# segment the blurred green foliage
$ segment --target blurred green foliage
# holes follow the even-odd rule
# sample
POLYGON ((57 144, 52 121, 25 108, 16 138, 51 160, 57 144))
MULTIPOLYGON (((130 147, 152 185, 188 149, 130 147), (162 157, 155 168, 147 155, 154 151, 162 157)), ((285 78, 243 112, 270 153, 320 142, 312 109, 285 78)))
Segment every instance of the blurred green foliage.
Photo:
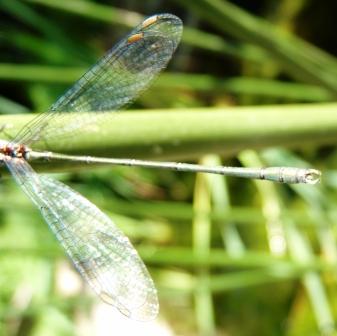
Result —
MULTIPOLYGON (((278 165, 291 166, 313 166, 323 171, 323 180, 320 186, 289 186, 212 176, 128 168, 102 168, 93 170, 88 166, 59 175, 60 179, 78 190, 112 218, 132 240, 149 268, 158 289, 161 305, 161 315, 173 335, 336 335, 337 301, 336 189, 337 185, 336 161, 337 121, 331 112, 337 109, 336 23, 333 16, 337 9, 335 2, 298 0, 234 2, 222 0, 167 1, 59 0, 0 0, 0 112, 15 123, 26 116, 12 115, 46 110, 59 95, 116 40, 141 21, 143 16, 161 12, 170 12, 181 17, 185 25, 183 40, 167 71, 134 105, 150 115, 149 108, 170 108, 181 113, 181 125, 194 134, 203 134, 193 147, 172 145, 169 155, 173 158, 197 158, 201 163, 252 166, 278 165), (202 112, 214 113, 214 107, 223 110, 214 120, 220 124, 226 116, 231 130, 229 138, 214 140, 212 130, 192 122, 202 112), (262 113, 267 111, 277 127, 264 134, 262 113), (247 105, 247 124, 238 125, 234 112, 247 105), (242 133, 245 126, 252 136, 242 133), (292 150, 279 147, 289 145, 292 150)), ((99 301, 85 290, 82 281, 70 294, 60 288, 58 280, 64 272, 64 254, 37 211, 12 181, 4 179, 0 185, 0 335, 86 335, 80 327, 81 318, 94 325, 93 312, 99 301)), ((120 153, 147 157, 152 154, 136 152, 137 143, 150 141, 141 131, 120 153)), ((138 122, 127 127, 126 138, 142 129, 138 122)), ((107 152, 108 143, 97 144, 107 152)), ((142 323, 136 333, 142 336, 142 323)), ((158 146, 153 135, 151 146, 158 146)), ((126 118, 132 122, 132 113, 126 118)))

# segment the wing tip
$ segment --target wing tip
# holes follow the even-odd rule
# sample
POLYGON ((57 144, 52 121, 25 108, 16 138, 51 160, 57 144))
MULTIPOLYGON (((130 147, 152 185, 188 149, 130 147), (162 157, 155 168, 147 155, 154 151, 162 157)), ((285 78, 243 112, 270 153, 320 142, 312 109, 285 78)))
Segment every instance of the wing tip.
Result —
POLYGON ((159 310, 159 305, 157 296, 156 291, 152 294, 152 300, 147 300, 141 306, 133 307, 129 308, 115 300, 113 298, 110 294, 104 291, 100 291, 99 295, 102 301, 118 309, 120 313, 127 317, 140 322, 149 322, 153 320, 158 316, 159 310))
POLYGON ((177 16, 173 14, 167 13, 160 13, 162 14, 157 14, 147 17, 139 26, 141 30, 151 29, 151 27, 155 24, 169 24, 170 26, 174 26, 175 34, 175 35, 178 36, 179 41, 182 34, 183 28, 183 23, 181 19, 177 16))

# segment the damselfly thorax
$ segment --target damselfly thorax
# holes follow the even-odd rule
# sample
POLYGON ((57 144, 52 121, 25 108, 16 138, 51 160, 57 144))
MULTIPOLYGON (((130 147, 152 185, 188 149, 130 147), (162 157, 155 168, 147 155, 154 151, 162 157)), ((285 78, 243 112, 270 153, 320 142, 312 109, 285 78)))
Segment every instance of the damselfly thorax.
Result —
POLYGON ((0 140, 0 155, 12 158, 16 158, 21 159, 28 160, 29 156, 30 149, 26 146, 22 144, 17 144, 4 140, 0 140))

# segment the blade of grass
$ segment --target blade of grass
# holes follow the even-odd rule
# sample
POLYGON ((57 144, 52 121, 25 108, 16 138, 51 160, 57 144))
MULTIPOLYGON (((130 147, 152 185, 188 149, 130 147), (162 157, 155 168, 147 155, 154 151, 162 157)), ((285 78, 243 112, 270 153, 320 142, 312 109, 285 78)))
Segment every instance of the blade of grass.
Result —
MULTIPOLYGON (((266 185, 262 185, 260 181, 255 181, 255 183, 258 187, 264 204, 268 205, 272 202, 273 213, 276 215, 277 220, 282 227, 282 232, 285 231, 286 241, 291 255, 295 261, 302 262, 310 262, 311 258, 315 258, 309 242, 303 234, 298 229, 294 224, 292 219, 281 215, 281 209, 284 208, 282 201, 277 195, 275 184, 270 184, 267 190, 266 185), (273 200, 269 200, 271 196, 273 200)), ((316 322, 321 333, 325 333, 327 330, 331 330, 335 323, 325 287, 319 273, 312 271, 307 271, 302 276, 302 281, 305 287, 310 300, 316 318, 316 322)), ((240 156, 241 160, 248 166, 255 165, 259 158, 255 157, 252 152, 250 155, 244 155, 240 156)), ((275 224, 275 215, 272 219, 275 224)), ((268 211, 268 216, 271 214, 268 211)))
POLYGON ((5 97, 1 96, 0 97, 0 113, 3 114, 13 114, 26 113, 29 111, 26 107, 11 100, 5 97))
MULTIPOLYGON (((1 44, 7 43, 5 44, 12 46, 24 53, 25 57, 33 55, 43 62, 45 61, 52 64, 67 64, 71 63, 71 56, 66 51, 63 46, 50 39, 47 39, 35 36, 26 32, 18 31, 6 31, 5 35, 1 37, 1 44)), ((37 74, 40 73, 39 69, 37 74)), ((25 72, 24 68, 22 72, 25 72)))
MULTIPOLYGON (((207 177, 203 174, 197 174, 195 186, 194 190, 193 207, 196 212, 193 218, 192 225, 192 233, 193 251, 197 258, 201 258, 205 260, 209 259, 210 255, 211 241, 211 233, 212 227, 209 215, 211 209, 210 198, 210 191, 207 185, 207 177)), ((199 285, 194 293, 196 318, 199 332, 202 335, 215 335, 215 323, 212 296, 209 289, 210 276, 209 269, 205 266, 203 267, 199 267, 196 271, 196 275, 199 285)), ((208 163, 204 160, 200 160, 202 164, 208 163)))
POLYGON ((202 17, 206 18, 210 22, 226 33, 229 33, 243 41, 247 41, 252 42, 265 50, 281 64, 288 74, 303 81, 315 84, 322 85, 337 97, 337 61, 332 57, 317 48, 297 37, 286 32, 275 29, 275 27, 262 19, 253 16, 236 6, 226 1, 214 0, 199 0, 201 1, 185 2, 179 3, 196 12, 202 17))
POLYGON ((59 45, 63 46, 64 51, 68 56, 75 55, 81 59, 83 59, 84 55, 89 55, 88 50, 84 49, 83 45, 75 46, 66 34, 56 25, 50 20, 41 15, 33 10, 30 6, 26 4, 21 1, 13 0, 3 0, 0 4, 2 9, 9 13, 15 17, 19 20, 28 25, 39 31, 46 37, 53 40, 57 41, 59 45))
MULTIPOLYGON (((262 201, 262 211, 264 215, 268 243, 271 254, 280 256, 285 255, 287 246, 286 243, 285 234, 281 218, 281 213, 282 209, 280 206, 277 193, 274 184, 271 183, 267 184, 262 181, 254 181, 262 201)), ((241 162, 245 166, 251 167, 256 166, 263 166, 263 164, 255 152, 251 150, 245 150, 238 155, 241 162)))
MULTIPOLYGON (((335 210, 335 203, 330 201, 325 185, 324 179, 319 188, 304 188, 300 185, 291 187, 295 193, 309 204, 310 213, 313 220, 318 224, 325 223, 323 226, 316 226, 315 228, 319 243, 324 257, 328 260, 337 261, 337 244, 335 234, 335 216, 329 216, 335 210)), ((262 157, 266 160, 267 164, 278 164, 280 161, 285 160, 291 165, 295 165, 298 167, 304 167, 309 165, 288 151, 284 150, 273 150, 269 149, 262 152, 262 157)), ((336 274, 332 275, 336 278, 336 274)))
MULTIPOLYGON (((185 90, 210 91, 213 93, 220 93, 247 94, 270 97, 311 102, 330 101, 334 100, 334 96, 325 89, 318 86, 285 82, 275 80, 245 77, 237 77, 225 79, 217 78, 213 76, 202 74, 164 73, 155 81, 153 88, 185 90)), ((9 80, 33 82, 54 83, 52 84, 60 83, 71 84, 76 80, 85 72, 86 68, 76 67, 58 67, 35 65, 25 65, 5 63, 0 64, 0 80, 9 80)))
MULTIPOLYGON (((221 176, 213 175, 210 174, 204 177, 207 179, 212 197, 212 203, 213 205, 212 210, 216 212, 223 213, 231 212, 232 208, 230 204, 228 191, 227 187, 226 178, 221 176)), ((229 221, 218 221, 218 226, 223 240, 224 246, 228 254, 232 256, 242 256, 246 250, 244 244, 234 223, 229 221)), ((208 155, 204 157, 205 164, 212 166, 223 165, 218 155, 208 155)))
MULTIPOLYGON (((247 251, 243 256, 230 256, 227 252, 222 249, 211 248, 208 259, 206 260, 199 257, 188 247, 165 247, 155 248, 152 246, 146 246, 142 244, 136 247, 145 262, 153 265, 185 267, 199 267, 232 268, 241 272, 250 268, 266 269, 266 271, 273 268, 288 269, 300 274, 310 271, 325 272, 333 272, 336 268, 336 263, 321 260, 315 256, 307 261, 297 261, 293 259, 281 257, 274 257, 266 252, 257 252, 247 251)), ((21 257, 24 255, 34 255, 42 257, 40 258, 52 259, 64 256, 64 252, 55 240, 54 245, 46 244, 42 244, 38 247, 24 246, 15 243, 15 246, 2 244, 0 250, 0 256, 11 255, 21 257)))
MULTIPOLYGON (((193 216, 193 211, 192 207, 189 203, 173 201, 146 201, 126 200, 126 201, 115 199, 100 198, 95 200, 95 204, 100 208, 113 213, 126 216, 145 217, 150 214, 154 218, 164 218, 168 220, 177 221, 182 225, 189 226, 193 216)), ((210 215, 211 221, 234 222, 238 225, 261 225, 263 218, 261 210, 252 207, 236 206, 232 206, 230 211, 216 210, 213 209, 210 215)), ((1 210, 14 211, 19 208, 23 210, 32 209, 31 205, 28 200, 25 201, 17 198, 16 196, 12 196, 7 193, 0 195, 1 210)), ((314 222, 312 218, 302 209, 289 209, 284 211, 287 216, 294 218, 296 225, 302 228, 306 228, 321 224, 314 222)), ((87 190, 78 190, 90 199, 94 199, 96 194, 92 194, 87 190)))
POLYGON ((112 23, 129 28, 131 28, 138 24, 142 21, 144 17, 142 15, 135 12, 106 5, 96 3, 91 1, 71 0, 61 0, 57 1, 49 0, 25 0, 25 2, 32 4, 36 4, 44 6, 53 9, 61 10, 65 12, 82 16, 88 18, 98 20, 103 22, 112 23))
MULTIPOLYGON (((52 9, 61 10, 65 12, 108 23, 119 25, 123 27, 132 28, 141 22, 144 17, 138 13, 110 6, 95 3, 90 1, 74 0, 61 1, 45 0, 24 0, 30 3, 45 6, 52 9)), ((243 44, 239 45, 228 42, 216 35, 188 27, 184 27, 183 42, 189 45, 203 49, 223 54, 227 54, 247 60, 258 62, 263 62, 267 57, 262 50, 250 44, 243 44)))

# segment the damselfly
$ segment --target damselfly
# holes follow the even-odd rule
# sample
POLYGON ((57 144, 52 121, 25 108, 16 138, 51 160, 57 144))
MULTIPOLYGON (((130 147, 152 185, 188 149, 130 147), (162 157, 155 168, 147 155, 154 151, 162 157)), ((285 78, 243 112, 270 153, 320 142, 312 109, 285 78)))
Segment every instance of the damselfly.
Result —
POLYGON ((106 111, 118 110, 135 99, 144 90, 167 64, 180 41, 182 30, 182 21, 175 16, 168 14, 159 14, 148 18, 144 21, 114 47, 95 65, 86 73, 45 113, 38 116, 26 125, 13 140, 0 142, 0 161, 6 165, 17 182, 40 210, 44 218, 58 239, 79 272, 99 296, 106 302, 114 306, 124 314, 135 319, 144 321, 152 319, 157 315, 159 306, 155 286, 145 266, 130 242, 108 217, 86 199, 65 185, 49 177, 36 174, 27 161, 38 159, 80 161, 90 163, 114 164, 210 173, 269 180, 288 183, 316 183, 321 173, 313 169, 304 169, 280 167, 250 169, 230 167, 208 167, 184 163, 143 161, 139 160, 103 158, 67 155, 53 152, 51 143, 56 140, 60 144, 66 146, 75 137, 101 122, 109 122, 112 114, 106 111), (51 151, 39 150, 41 146, 51 151))

